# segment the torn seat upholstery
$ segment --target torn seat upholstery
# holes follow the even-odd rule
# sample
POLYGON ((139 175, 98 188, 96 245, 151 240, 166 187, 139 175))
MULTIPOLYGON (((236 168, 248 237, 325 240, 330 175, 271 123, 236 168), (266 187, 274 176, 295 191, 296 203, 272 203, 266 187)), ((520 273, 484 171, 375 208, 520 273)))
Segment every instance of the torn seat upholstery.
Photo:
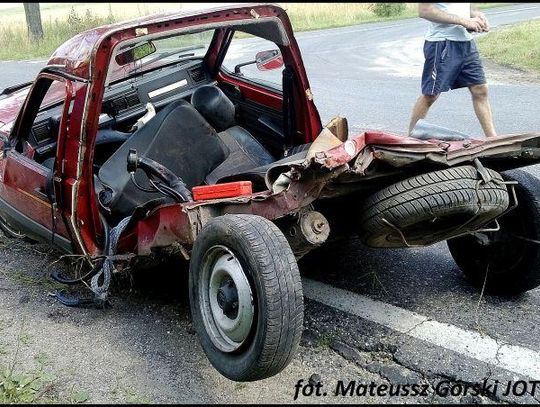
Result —
MULTIPOLYGON (((162 196, 159 192, 142 191, 133 183, 127 170, 127 156, 130 149, 136 149, 139 156, 149 158, 165 166, 184 181, 188 188, 204 184, 215 184, 222 178, 272 163, 275 159, 248 131, 235 124, 235 108, 231 101, 216 86, 203 86, 195 91, 192 99, 193 105, 184 100, 173 102, 161 110, 143 127, 135 132, 101 167, 98 174, 99 183, 96 187, 100 203, 110 211, 110 217, 118 220, 131 214, 136 207, 162 196)), ((150 188, 147 177, 142 170, 136 170, 135 179, 139 185, 150 188)))
MULTIPOLYGON (((138 154, 156 161, 165 166, 184 181, 188 188, 203 184, 207 175, 226 159, 226 152, 223 143, 217 136, 215 131, 191 104, 183 100, 179 100, 168 105, 159 112, 143 127, 135 132, 100 168, 98 177, 104 188, 100 193, 99 199, 103 206, 108 207, 116 220, 131 214, 136 207, 163 195, 156 192, 144 192, 137 188, 131 180, 127 168, 127 156, 130 149, 136 149, 138 154)), ((142 170, 137 170, 135 177, 137 183, 150 188, 147 177, 142 170)))
POLYGON ((207 184, 213 184, 228 176, 244 172, 254 168, 267 165, 275 161, 274 157, 245 129, 235 124, 235 106, 227 96, 217 87, 213 85, 206 85, 198 88, 193 94, 191 100, 192 104, 218 133, 218 137, 225 144, 227 151, 227 156, 225 160, 206 176, 207 184))

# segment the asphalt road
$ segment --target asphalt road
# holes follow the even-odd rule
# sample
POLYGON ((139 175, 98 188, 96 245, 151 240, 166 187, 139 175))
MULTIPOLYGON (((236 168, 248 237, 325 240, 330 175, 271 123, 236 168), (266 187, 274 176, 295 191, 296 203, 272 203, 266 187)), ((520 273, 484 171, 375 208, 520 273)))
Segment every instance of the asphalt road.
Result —
MULTIPOLYGON (((464 332, 478 332, 504 346, 540 352, 540 289, 530 292, 518 298, 503 298, 486 295, 480 300, 479 292, 464 280, 443 243, 426 248, 385 250, 367 249, 354 239, 346 243, 331 245, 309 256, 300 263, 303 276, 377 301, 374 306, 388 304, 441 324, 441 337, 457 327, 464 332)), ((394 22, 380 23, 302 33, 297 35, 316 101, 324 121, 338 114, 347 117, 353 129, 381 129, 401 133, 407 128, 410 111, 420 91, 420 78, 423 61, 421 50, 426 23, 418 18, 394 22)), ((510 368, 497 360, 486 363, 474 350, 482 344, 472 344, 468 355, 434 340, 426 340, 396 331, 394 327, 308 299, 306 311, 306 331, 303 343, 306 350, 329 339, 330 348, 351 363, 369 372, 394 382, 408 377, 449 378, 456 382, 474 383, 487 378, 505 380, 526 377, 530 369, 510 368), (355 351, 363 358, 366 354, 388 355, 387 359, 361 364, 355 351), (398 378, 388 370, 388 365, 399 370, 398 378), (347 348, 340 347, 339 343, 347 343, 347 348)), ((498 133, 540 131, 540 117, 536 100, 540 94, 540 83, 521 83, 498 74, 490 84, 492 106, 498 133)), ((445 94, 439 99, 427 118, 430 122, 463 131, 479 134, 481 130, 474 116, 468 92, 465 88, 445 94)), ((485 12, 494 27, 540 17, 540 3, 532 3, 497 8, 485 12)), ((34 78, 44 62, 0 62, 0 88, 34 78)), ((326 365, 321 361, 320 369, 308 363, 310 372, 325 374, 326 365)), ((520 398, 515 401, 539 402, 537 398, 520 398)), ((530 168, 533 173, 540 175, 536 168, 530 168)), ((276 383, 268 381, 270 388, 276 383)))
MULTIPOLYGON (((420 93, 420 81, 423 63, 423 36, 428 24, 419 18, 299 34, 298 39, 317 104, 322 116, 330 118, 337 114, 347 117, 352 126, 360 128, 378 128, 402 133, 406 131, 412 107, 420 93)), ((540 121, 532 103, 540 93, 540 85, 521 85, 500 80, 491 84, 491 101, 496 127, 499 134, 540 129, 540 121)), ((436 103, 427 118, 431 122, 461 131, 481 134, 481 129, 475 118, 468 90, 462 89, 444 94, 436 103)), ((540 3, 497 8, 485 12, 492 27, 508 24, 540 17, 540 3)))

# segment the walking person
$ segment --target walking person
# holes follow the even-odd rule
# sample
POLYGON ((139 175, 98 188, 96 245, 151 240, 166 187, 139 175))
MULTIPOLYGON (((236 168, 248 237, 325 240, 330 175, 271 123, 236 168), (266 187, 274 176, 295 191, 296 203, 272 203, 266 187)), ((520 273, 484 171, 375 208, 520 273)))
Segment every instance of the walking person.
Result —
POLYGON ((422 77, 422 93, 414 106, 409 127, 409 135, 420 118, 425 118, 429 109, 442 92, 467 86, 471 94, 474 110, 486 137, 496 136, 490 104, 488 98, 488 87, 483 68, 472 32, 489 32, 489 24, 484 14, 477 10, 471 8, 471 3, 419 3, 418 8, 419 17, 426 19, 430 22, 429 28, 425 38, 424 49, 425 60, 422 77))

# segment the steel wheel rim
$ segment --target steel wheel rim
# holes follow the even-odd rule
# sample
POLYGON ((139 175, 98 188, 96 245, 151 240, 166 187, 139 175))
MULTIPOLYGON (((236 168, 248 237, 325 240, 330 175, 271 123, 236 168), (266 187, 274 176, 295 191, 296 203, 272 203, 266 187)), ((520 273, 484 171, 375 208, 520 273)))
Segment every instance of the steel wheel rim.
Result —
POLYGON ((217 245, 212 247, 205 253, 202 264, 201 277, 201 283, 199 287, 199 305, 204 325, 214 345, 220 350, 227 353, 233 352, 243 345, 250 333, 254 318, 253 296, 250 284, 237 257, 226 247, 222 245, 217 245))

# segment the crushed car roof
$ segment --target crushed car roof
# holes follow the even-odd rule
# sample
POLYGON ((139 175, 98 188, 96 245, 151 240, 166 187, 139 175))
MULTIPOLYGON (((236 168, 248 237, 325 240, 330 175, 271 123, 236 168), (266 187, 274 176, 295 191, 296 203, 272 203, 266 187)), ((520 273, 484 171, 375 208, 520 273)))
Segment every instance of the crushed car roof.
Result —
MULTIPOLYGON (((220 13, 231 11, 240 18, 258 18, 248 11, 261 7, 270 6, 284 12, 283 8, 277 4, 269 3, 235 3, 223 4, 216 7, 212 4, 202 4, 195 9, 191 9, 160 13, 98 27, 82 32, 59 46, 49 59, 47 65, 53 65, 59 67, 67 73, 85 78, 89 78, 89 65, 92 57, 92 53, 98 44, 106 37, 125 30, 135 30, 153 24, 166 23, 175 20, 208 15, 214 16, 220 13)), ((202 25, 205 20, 201 20, 202 25)))

